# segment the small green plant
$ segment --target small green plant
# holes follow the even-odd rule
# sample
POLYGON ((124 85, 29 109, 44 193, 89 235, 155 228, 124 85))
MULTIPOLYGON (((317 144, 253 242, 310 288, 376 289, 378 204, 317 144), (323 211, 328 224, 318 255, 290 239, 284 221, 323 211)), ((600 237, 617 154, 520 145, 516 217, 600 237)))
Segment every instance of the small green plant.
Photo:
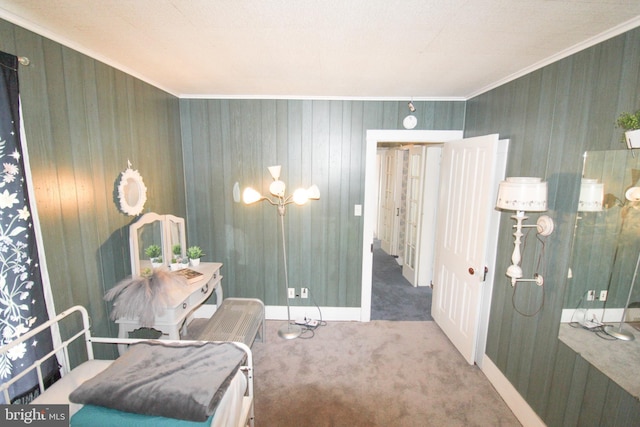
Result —
POLYGON ((640 129, 640 110, 635 111, 637 112, 633 113, 624 112, 620 114, 616 122, 617 126, 625 130, 625 131, 632 130, 640 129))
POLYGON ((189 259, 198 259, 205 255, 202 250, 199 246, 192 246, 187 249, 187 255, 189 259))
POLYGON ((159 245, 149 245, 145 250, 145 253, 150 259, 155 258, 157 258, 161 256, 161 249, 159 245))
POLYGON ((619 115, 616 121, 617 127, 622 128, 625 132, 621 135, 621 139, 624 143, 626 141, 625 134, 628 130, 629 131, 640 129, 640 110, 638 110, 634 113, 624 112, 619 115))
POLYGON ((181 246, 180 244, 176 244, 172 246, 172 253, 177 256, 181 256, 181 246))

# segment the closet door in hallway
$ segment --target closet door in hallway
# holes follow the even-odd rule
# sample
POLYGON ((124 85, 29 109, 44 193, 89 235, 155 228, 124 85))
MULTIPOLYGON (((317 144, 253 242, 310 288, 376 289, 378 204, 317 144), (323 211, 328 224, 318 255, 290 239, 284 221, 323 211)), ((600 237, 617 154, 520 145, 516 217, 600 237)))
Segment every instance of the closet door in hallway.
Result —
POLYGON ((400 223, 401 193, 402 183, 401 175, 402 173, 403 151, 396 149, 385 149, 378 152, 381 158, 380 194, 378 235, 381 242, 381 248, 388 254, 394 256, 399 255, 398 247, 400 223))
POLYGON ((409 164, 407 180, 406 209, 406 226, 404 255, 402 272, 404 277, 414 286, 429 286, 433 276, 433 269, 437 200, 438 194, 441 147, 419 145, 409 148, 409 164))

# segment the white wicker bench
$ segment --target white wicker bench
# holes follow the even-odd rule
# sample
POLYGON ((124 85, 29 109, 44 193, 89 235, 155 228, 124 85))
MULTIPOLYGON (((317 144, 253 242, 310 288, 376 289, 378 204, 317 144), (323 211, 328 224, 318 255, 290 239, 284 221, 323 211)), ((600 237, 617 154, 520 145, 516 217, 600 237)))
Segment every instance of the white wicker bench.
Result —
POLYGON ((226 298, 195 339, 205 341, 231 341, 242 342, 251 347, 255 339, 259 334, 261 342, 265 342, 265 315, 264 304, 260 299, 246 298, 226 298))

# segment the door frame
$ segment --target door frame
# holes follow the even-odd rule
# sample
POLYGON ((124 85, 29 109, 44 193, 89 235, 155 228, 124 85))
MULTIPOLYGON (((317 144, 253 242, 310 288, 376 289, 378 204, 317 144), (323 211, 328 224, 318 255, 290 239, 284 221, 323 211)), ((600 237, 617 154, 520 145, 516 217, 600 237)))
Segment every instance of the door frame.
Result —
POLYGON ((453 140, 463 139, 463 130, 366 130, 366 136, 363 217, 362 266, 361 304, 360 313, 360 321, 369 322, 371 315, 372 275, 373 257, 372 248, 374 235, 378 197, 377 190, 376 155, 378 143, 383 142, 406 143, 441 143, 453 140))

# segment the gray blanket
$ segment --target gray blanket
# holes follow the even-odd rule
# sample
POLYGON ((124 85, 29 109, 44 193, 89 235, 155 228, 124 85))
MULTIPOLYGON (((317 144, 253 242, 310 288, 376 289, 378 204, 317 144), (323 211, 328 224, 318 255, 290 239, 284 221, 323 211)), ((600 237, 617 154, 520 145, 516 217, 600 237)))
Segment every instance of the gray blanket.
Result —
POLYGON ((70 394, 70 400, 76 403, 97 405, 128 412, 197 421, 204 421, 213 413, 224 393, 243 361, 246 353, 231 343, 216 344, 212 343, 202 343, 185 345, 177 344, 165 344, 155 341, 135 344, 104 371, 84 383, 70 394))

